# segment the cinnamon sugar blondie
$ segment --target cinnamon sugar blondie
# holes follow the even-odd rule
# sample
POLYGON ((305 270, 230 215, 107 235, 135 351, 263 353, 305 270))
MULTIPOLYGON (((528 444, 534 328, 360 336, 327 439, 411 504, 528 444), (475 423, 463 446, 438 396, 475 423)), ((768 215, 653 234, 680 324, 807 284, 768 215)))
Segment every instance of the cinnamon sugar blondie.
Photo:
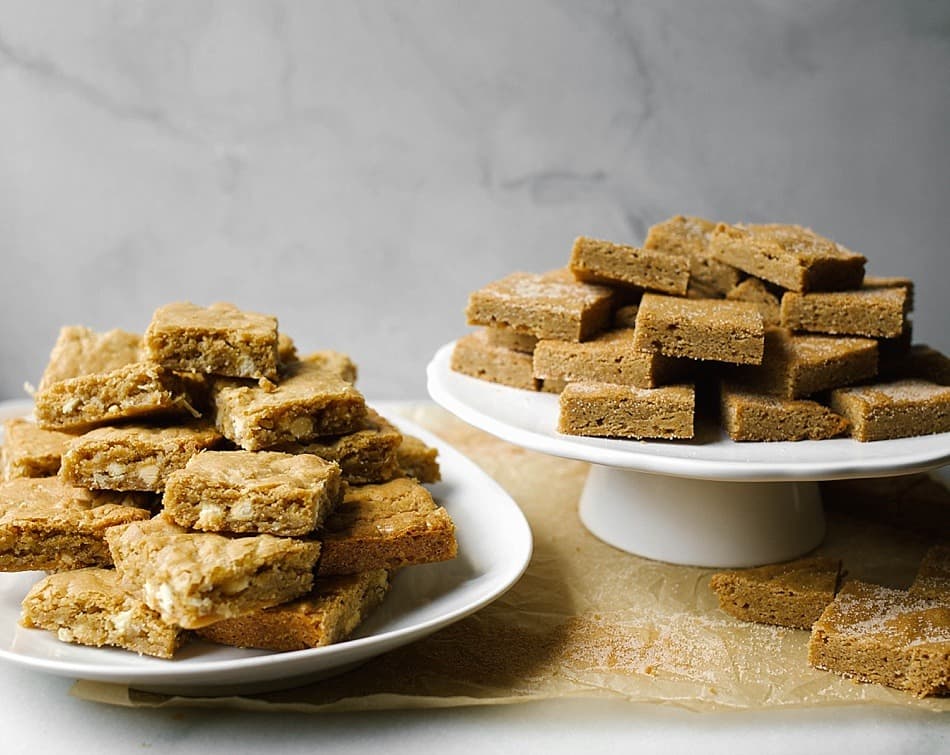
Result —
POLYGON ((690 277, 690 257, 669 254, 650 249, 634 247, 581 236, 575 239, 570 260, 570 269, 578 280, 599 284, 629 286, 679 295, 685 294, 690 277))
POLYGON ((687 357, 692 359, 721 361, 742 364, 758 364, 762 362, 764 343, 763 317, 752 303, 717 300, 698 300, 649 294, 645 294, 640 304, 636 322, 634 346, 640 351, 657 352, 668 357, 687 357))
POLYGON ((428 491, 418 483, 408 478, 399 478, 383 484, 351 487, 345 494, 343 501, 327 519, 322 532, 316 533, 322 544, 322 554, 317 567, 317 576, 357 573, 382 568, 391 569, 408 565, 449 560, 457 555, 454 523, 443 507, 437 505, 428 491))
POLYGON ((579 341, 589 338, 604 328, 609 321, 612 304, 612 294, 609 288, 539 274, 513 273, 472 293, 466 311, 468 324, 497 327, 504 326, 514 332, 537 337, 579 341))
POLYGON ((90 374, 108 372, 142 360, 144 348, 141 335, 117 329, 99 333, 82 326, 64 326, 60 331, 49 357, 48 363, 40 380, 38 390, 42 391, 57 382, 90 374))
POLYGON ((172 370, 244 378, 277 380, 278 352, 277 319, 271 316, 241 310, 229 304, 219 303, 205 308, 186 302, 174 302, 156 309, 145 333, 144 340, 148 358, 172 370))
POLYGON ((462 337, 456 343, 452 352, 450 364, 452 370, 483 380, 525 390, 538 391, 538 382, 533 375, 533 358, 531 354, 492 344, 485 328, 462 337))
POLYGON ((55 382, 35 394, 35 417, 42 428, 75 432, 122 420, 157 415, 196 413, 191 404, 184 381, 171 371, 151 362, 137 362, 103 373, 93 373, 55 382))
POLYGON ((841 571, 841 560, 825 557, 811 557, 790 562, 713 574, 710 585, 720 600, 720 608, 728 614, 745 621, 806 629, 810 628, 834 598, 841 571))
POLYGON ((169 475, 183 467, 196 454, 219 444, 223 437, 206 421, 198 420, 178 426, 127 425, 97 428, 81 436, 73 438, 62 458, 61 478, 71 484, 92 489, 127 491, 133 490, 163 492, 169 475))
POLYGON ((861 681, 877 683, 909 691, 920 697, 950 692, 950 606, 915 596, 903 591, 857 581, 849 581, 813 625, 808 652, 809 665, 861 681))
POLYGON ((344 434, 358 429, 366 415, 365 401, 361 393, 334 368, 321 358, 305 358, 289 365, 279 384, 267 386, 251 385, 230 379, 216 379, 212 388, 216 427, 225 437, 246 450, 258 450, 294 442, 307 442, 319 436, 344 434))
POLYGON ((710 248, 715 258, 747 273, 793 291, 801 292, 860 288, 864 275, 865 257, 849 250, 809 229, 800 226, 776 224, 730 225, 720 223, 713 232, 710 241, 710 248))
POLYGON ((725 384, 721 387, 720 402, 722 424, 733 441, 782 441, 819 440, 835 437, 845 432, 848 426, 847 420, 815 401, 786 399, 744 391, 725 384))
POLYGON ((164 494, 164 513, 179 525, 201 531, 302 536, 312 532, 338 503, 341 495, 340 467, 311 453, 291 454, 276 452, 206 451, 191 458, 183 468, 170 475, 164 494))
POLYGON ((57 478, 20 478, 0 484, 0 571, 59 571, 90 566, 109 566, 111 560, 104 536, 109 527, 149 518, 150 512, 144 508, 151 500, 143 494, 126 494, 90 491, 66 485, 57 478))
POLYGON ((160 514, 156 519, 113 528, 106 535, 119 577, 124 587, 136 594, 167 623, 192 629, 282 603, 307 593, 312 587, 314 566, 320 552, 320 543, 265 534, 231 539, 220 534, 187 532, 160 514))
POLYGON ((852 335, 882 338, 893 338, 899 336, 905 327, 906 305, 906 289, 899 287, 801 294, 796 292, 785 292, 781 302, 781 325, 793 330, 840 335, 852 335))
POLYGON ((567 384, 560 395, 559 432, 572 435, 631 438, 692 439, 695 407, 694 386, 680 385, 648 389, 602 383, 577 382, 567 384))
POLYGON ((357 574, 315 579, 313 590, 305 596, 287 603, 212 624, 197 630, 197 634, 204 639, 231 646, 290 651, 324 646, 345 640, 382 601, 389 589, 389 576, 387 570, 377 569, 357 574))
POLYGON ((711 298, 720 298, 733 289, 740 281, 742 274, 739 270, 716 259, 708 248, 711 235, 717 224, 711 221, 697 217, 676 216, 650 227, 643 246, 645 250, 652 250, 685 256, 689 259, 689 285, 711 298))
POLYGON ((74 436, 57 431, 40 428, 34 423, 24 418, 13 418, 3 422, 3 445, 0 449, 0 479, 7 480, 23 477, 44 477, 56 475, 59 470, 62 456, 69 442, 73 440, 74 436))
POLYGON ((170 658, 185 641, 187 632, 178 627, 164 622, 159 615, 121 585, 115 570, 92 567, 48 575, 33 587, 23 601, 21 625, 51 631, 61 641, 96 647, 112 646, 155 657, 170 658))
POLYGON ((898 381, 836 389, 831 394, 831 406, 837 412, 845 416, 851 424, 853 437, 860 441, 869 441, 950 432, 950 387, 937 385, 923 380, 907 379, 898 381))

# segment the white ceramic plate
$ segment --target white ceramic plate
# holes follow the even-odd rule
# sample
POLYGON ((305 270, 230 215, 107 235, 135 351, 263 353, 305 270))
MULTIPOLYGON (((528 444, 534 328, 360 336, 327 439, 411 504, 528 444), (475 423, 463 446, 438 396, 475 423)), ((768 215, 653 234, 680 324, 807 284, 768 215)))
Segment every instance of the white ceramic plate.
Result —
POLYGON ((548 454, 628 470, 699 479, 741 481, 818 480, 892 475, 933 469, 950 462, 950 433, 865 443, 846 438, 817 441, 755 443, 735 443, 716 426, 700 426, 694 441, 638 441, 561 435, 557 432, 558 396, 512 388, 483 381, 450 370, 452 342, 439 349, 427 368, 429 393, 436 402, 470 424, 516 444, 548 454))
MULTIPOLYGON (((438 448, 443 481, 429 487, 435 498, 450 513, 456 525, 459 553, 454 561, 406 568, 397 574, 385 602, 350 640, 328 647, 282 653, 231 648, 203 642, 191 642, 172 661, 139 656, 119 649, 85 647, 59 642, 50 632, 19 627, 20 602, 41 573, 0 574, 0 659, 66 677, 122 683, 142 689, 187 694, 218 694, 290 687, 337 673, 383 653, 421 638, 480 609, 507 591, 525 571, 532 552, 531 532, 519 508, 503 489, 469 460, 436 436, 377 405, 400 428, 438 448)), ((0 404, 0 419, 29 412, 28 403, 0 404)))

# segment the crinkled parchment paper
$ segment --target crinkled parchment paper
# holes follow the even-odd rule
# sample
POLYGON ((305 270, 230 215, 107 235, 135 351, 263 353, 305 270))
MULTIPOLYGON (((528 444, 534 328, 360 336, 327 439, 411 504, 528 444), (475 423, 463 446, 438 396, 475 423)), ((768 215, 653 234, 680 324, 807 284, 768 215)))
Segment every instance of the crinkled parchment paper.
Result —
MULTIPOLYGON (((535 544, 532 561, 522 580, 504 596, 481 611, 421 641, 379 657, 350 672, 307 686, 279 692, 237 697, 192 698, 157 695, 108 684, 80 681, 72 690, 79 697, 123 705, 194 705, 269 710, 337 711, 512 703, 549 698, 588 696, 620 698, 640 702, 665 702, 700 709, 876 703, 950 712, 950 699, 919 699, 878 685, 859 684, 809 667, 805 659, 809 632, 743 623, 721 612, 707 584, 713 570, 664 564, 626 554, 597 540, 578 522, 577 503, 589 466, 516 448, 468 426, 434 406, 426 404, 407 410, 407 415, 465 453, 502 484, 522 508, 532 528, 535 544)), ((907 587, 929 542, 923 537, 850 518, 832 516, 822 553, 842 557, 850 576, 898 587, 907 587)))

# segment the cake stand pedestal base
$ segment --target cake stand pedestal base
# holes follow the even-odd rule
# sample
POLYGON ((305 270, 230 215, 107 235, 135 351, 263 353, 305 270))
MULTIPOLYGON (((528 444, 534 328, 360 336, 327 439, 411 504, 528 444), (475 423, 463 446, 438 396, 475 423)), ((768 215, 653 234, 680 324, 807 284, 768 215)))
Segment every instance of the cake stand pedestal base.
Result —
POLYGON ((650 474, 592 464, 579 504, 580 519, 591 533, 608 544, 633 554, 670 563, 719 568, 746 567, 789 560, 808 552, 820 543, 825 533, 825 522, 817 484, 813 482, 743 482, 711 481, 650 474))

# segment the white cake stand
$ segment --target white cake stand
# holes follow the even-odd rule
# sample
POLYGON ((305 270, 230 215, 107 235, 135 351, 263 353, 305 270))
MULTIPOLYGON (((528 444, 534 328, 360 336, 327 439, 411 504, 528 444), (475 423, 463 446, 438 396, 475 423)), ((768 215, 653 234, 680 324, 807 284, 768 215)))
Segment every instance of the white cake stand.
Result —
POLYGON ((811 550, 823 540, 825 523, 816 481, 860 477, 882 477, 932 470, 950 462, 950 433, 867 443, 845 438, 822 441, 735 443, 716 426, 700 426, 693 441, 643 441, 567 436, 557 432, 558 396, 497 385, 454 372, 449 367, 454 341, 440 348, 427 367, 428 391, 436 402, 466 422, 514 444, 543 453, 593 463, 580 500, 579 511, 582 522, 599 539, 628 552, 665 562, 713 567, 740 567, 788 560, 811 550))

